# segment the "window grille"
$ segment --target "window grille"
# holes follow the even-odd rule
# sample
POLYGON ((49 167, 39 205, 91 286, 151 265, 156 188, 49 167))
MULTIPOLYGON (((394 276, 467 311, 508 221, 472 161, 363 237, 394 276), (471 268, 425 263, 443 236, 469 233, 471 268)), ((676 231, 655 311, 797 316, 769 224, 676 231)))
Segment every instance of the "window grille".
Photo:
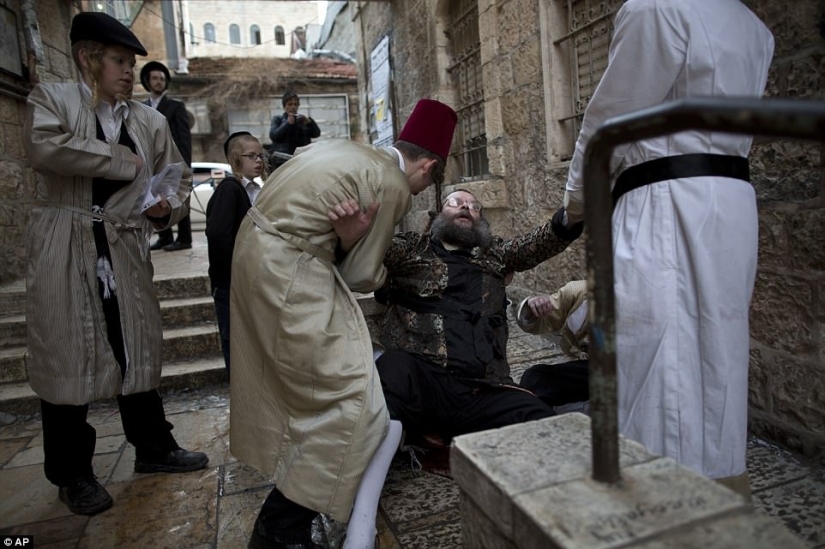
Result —
POLYGON ((570 48, 570 67, 572 78, 572 95, 573 115, 559 119, 563 121, 572 119, 576 121, 574 131, 577 137, 584 112, 607 66, 609 46, 613 33, 614 16, 625 0, 563 0, 566 4, 569 33, 554 41, 554 46, 569 41, 570 48))
POLYGON ((285 37, 284 30, 282 26, 275 26, 275 41, 276 45, 285 45, 285 37))
POLYGON ((484 110, 484 95, 480 54, 480 47, 477 0, 455 0, 451 3, 449 13, 450 25, 448 33, 451 42, 453 64, 447 68, 452 77, 458 100, 456 107, 458 122, 452 157, 458 161, 461 168, 463 180, 479 179, 488 174, 489 170, 484 110))

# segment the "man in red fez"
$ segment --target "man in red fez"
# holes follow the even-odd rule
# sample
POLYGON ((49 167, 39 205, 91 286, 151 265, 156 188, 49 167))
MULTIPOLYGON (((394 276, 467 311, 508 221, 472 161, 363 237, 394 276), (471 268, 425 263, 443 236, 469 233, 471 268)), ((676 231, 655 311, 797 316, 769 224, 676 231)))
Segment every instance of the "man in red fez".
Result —
POLYGON ((232 378, 230 448, 235 457, 275 478, 275 487, 267 498, 256 521, 249 548, 316 548, 310 537, 311 522, 318 513, 326 513, 339 522, 350 522, 344 548, 371 549, 374 543, 377 504, 386 471, 401 439, 400 423, 391 424, 374 363, 370 332, 353 292, 370 292, 380 287, 387 276, 382 262, 395 226, 410 209, 412 197, 443 178, 457 119, 454 109, 438 101, 420 100, 394 146, 382 149, 345 140, 320 141, 303 149, 270 176, 239 230, 234 247, 230 297, 232 378), (349 199, 375 217, 368 231, 356 242, 341 242, 334 231, 327 210, 349 199))
POLYGON ((160 308, 155 293, 148 244, 152 231, 166 228, 187 214, 186 200, 191 188, 189 168, 185 166, 178 189, 146 209, 142 208, 151 177, 170 165, 183 162, 164 117, 152 108, 131 100, 136 56, 148 53, 132 32, 115 19, 103 13, 87 12, 74 16, 70 36, 73 57, 81 76, 80 82, 39 84, 28 96, 24 148, 44 190, 27 229, 28 266, 27 289, 28 370, 31 387, 41 399, 45 476, 59 488, 58 497, 75 514, 94 515, 112 507, 113 499, 95 477, 92 465, 96 436, 86 417, 91 401, 116 397, 126 440, 135 446, 135 473, 194 471, 206 467, 207 455, 180 449, 166 420, 160 392, 162 334, 160 308))

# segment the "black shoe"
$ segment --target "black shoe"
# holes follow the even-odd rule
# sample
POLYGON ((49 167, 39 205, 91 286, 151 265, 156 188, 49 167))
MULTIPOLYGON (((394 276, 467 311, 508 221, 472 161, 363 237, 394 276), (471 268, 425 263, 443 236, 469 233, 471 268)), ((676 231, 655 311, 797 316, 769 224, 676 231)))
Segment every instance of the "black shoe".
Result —
POLYGON ((178 473, 194 471, 204 468, 208 463, 208 458, 206 454, 201 452, 192 452, 179 448, 165 454, 159 455, 137 455, 134 468, 135 473, 155 473, 159 472, 178 473))
POLYGON ((69 485, 59 487, 59 499, 66 504, 70 511, 76 514, 83 515, 94 515, 109 509, 113 504, 113 499, 103 486, 99 483, 93 475, 81 477, 69 485))
POLYGON ((161 247, 165 251, 176 251, 186 249, 191 249, 192 247, 191 243, 187 243, 176 241, 161 247))
POLYGON ((155 243, 150 245, 150 250, 156 251, 161 249, 173 243, 173 241, 159 238, 155 243))

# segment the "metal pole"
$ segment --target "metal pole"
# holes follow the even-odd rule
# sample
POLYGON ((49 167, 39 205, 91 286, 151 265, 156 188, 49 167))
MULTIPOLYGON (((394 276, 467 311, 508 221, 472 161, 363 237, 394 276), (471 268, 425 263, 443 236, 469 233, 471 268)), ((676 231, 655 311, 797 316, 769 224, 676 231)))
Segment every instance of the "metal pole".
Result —
POLYGON ((587 256, 590 315, 590 391, 592 426, 593 479, 611 484, 620 480, 618 436, 615 337, 615 303, 613 279, 612 226, 612 202, 610 185, 609 164, 613 148, 622 144, 686 130, 696 130, 825 141, 825 102, 797 100, 767 100, 748 98, 691 98, 677 101, 607 120, 597 131, 589 142, 584 159, 585 224, 588 230, 587 256))

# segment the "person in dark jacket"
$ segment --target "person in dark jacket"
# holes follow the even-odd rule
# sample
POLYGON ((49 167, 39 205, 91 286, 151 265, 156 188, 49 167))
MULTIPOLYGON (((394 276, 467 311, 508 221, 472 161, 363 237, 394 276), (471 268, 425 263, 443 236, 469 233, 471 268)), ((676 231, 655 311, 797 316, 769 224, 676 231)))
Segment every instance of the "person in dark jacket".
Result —
POLYGON ((229 317, 231 272, 232 258, 235 240, 241 223, 260 192, 261 186, 254 180, 259 177, 266 177, 263 149, 260 142, 247 131, 232 133, 224 143, 224 150, 227 160, 232 168, 233 174, 223 179, 208 202, 206 210, 206 234, 208 243, 209 275, 227 374, 230 375, 230 321, 229 317))
MULTIPOLYGON (((141 70, 140 79, 143 86, 152 96, 144 102, 156 109, 165 116, 169 124, 173 140, 187 165, 191 167, 191 139, 189 119, 183 102, 169 98, 167 94, 169 84, 171 80, 168 68, 162 63, 155 61, 149 61, 141 70)), ((149 249, 154 250, 174 251, 191 248, 192 242, 190 218, 188 214, 178 222, 178 236, 176 241, 171 227, 158 232, 158 239, 149 249)))
MULTIPOLYGON (((283 153, 293 155, 296 148, 308 145, 312 142, 312 138, 320 137, 320 129, 313 119, 297 112, 300 106, 300 101, 296 93, 288 91, 283 94, 282 103, 285 112, 281 115, 274 116, 271 122, 270 137, 272 143, 270 152, 283 153)), ((273 155, 270 161, 270 166, 273 171, 287 160, 273 155)))

